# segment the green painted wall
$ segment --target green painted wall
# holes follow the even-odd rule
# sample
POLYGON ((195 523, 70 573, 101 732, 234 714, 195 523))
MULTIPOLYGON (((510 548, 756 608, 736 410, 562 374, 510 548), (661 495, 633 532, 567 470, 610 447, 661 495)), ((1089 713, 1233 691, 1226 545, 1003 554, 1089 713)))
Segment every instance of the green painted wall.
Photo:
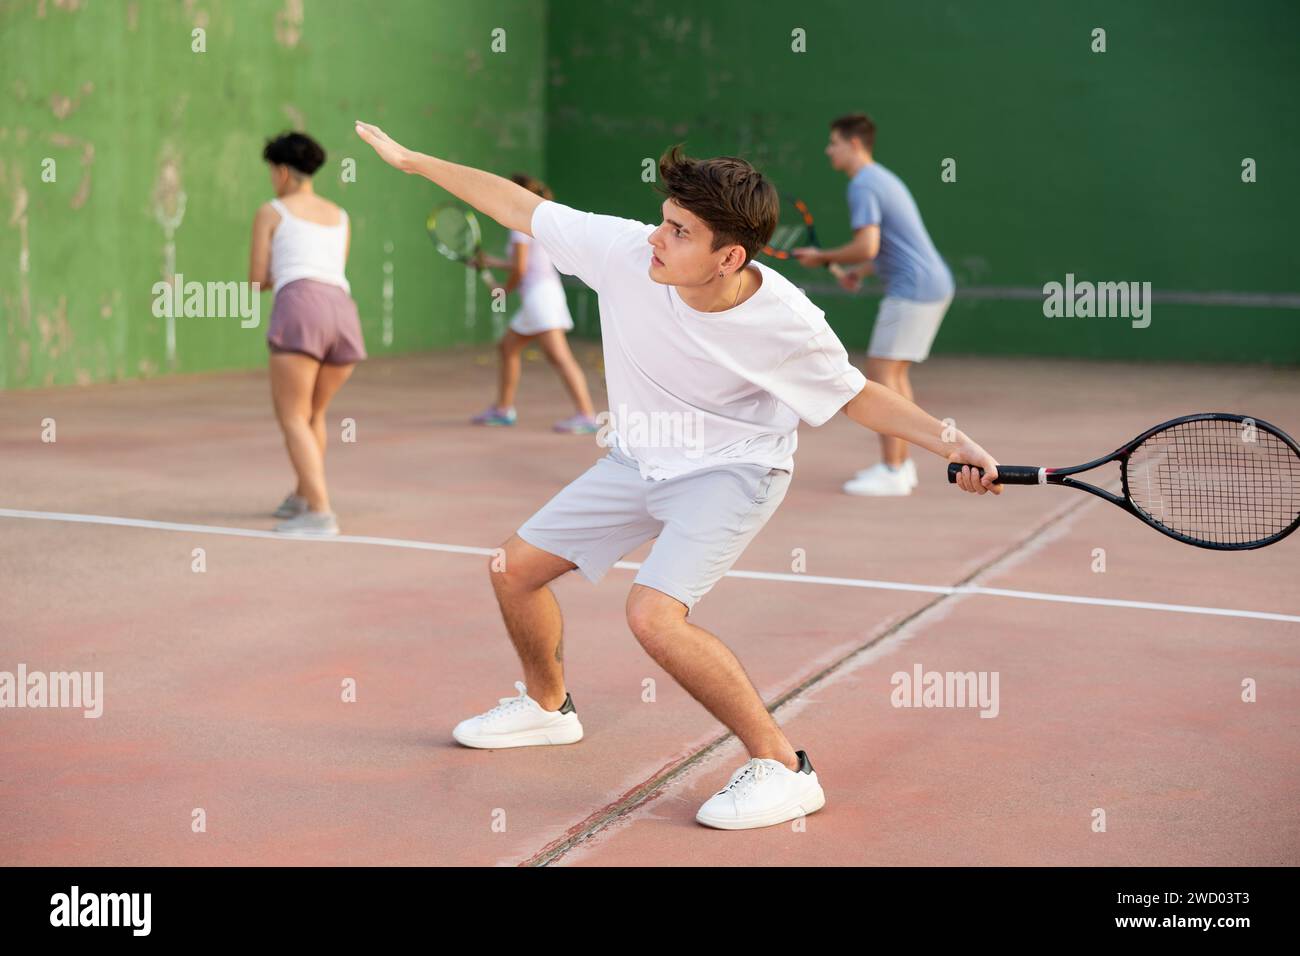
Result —
MULTIPOLYGON (((840 0, 800 4, 762 0, 735 6, 668 0, 621 4, 568 0, 550 6, 547 165, 558 200, 656 222, 659 198, 640 180, 641 162, 679 139, 696 155, 739 153, 762 167, 782 189, 801 194, 817 214, 822 243, 837 244, 849 238, 843 176, 830 169, 822 152, 831 117, 864 109, 878 122, 877 158, 907 181, 960 287, 1036 289, 1071 272, 1079 279, 1150 281, 1155 292, 1289 293, 1300 303, 1293 224, 1300 218, 1300 113, 1293 102, 1300 85, 1300 8, 1293 1, 1065 4, 1006 0, 994 4, 840 0), (1256 184, 1240 181, 1245 156, 1259 164, 1256 184), (940 182, 941 161, 957 160, 957 182, 940 182), (1106 53, 1090 51, 1093 28, 1106 29, 1106 53), (791 52, 793 29, 806 30, 805 53, 791 52)), ((1136 330, 1124 319, 1047 319, 1040 298, 957 299, 935 344, 935 352, 1068 355, 1129 358, 1300 362, 1300 309, 1154 303, 1151 327, 1136 330)), ((788 274, 799 276, 849 347, 865 347, 879 296, 849 297, 796 265, 788 274)))
MULTIPOLYGON (((528 0, 385 0, 371 4, 346 0, 123 0, 0 0, 0 388, 56 385, 264 365, 271 294, 262 294, 260 327, 243 329, 238 318, 176 318, 174 361, 167 356, 165 320, 151 315, 152 287, 163 275, 165 234, 159 218, 176 217, 180 192, 186 200, 175 234, 175 271, 189 281, 242 281, 247 277, 248 239, 254 209, 272 195, 260 151, 266 137, 286 128, 304 128, 324 143, 329 161, 316 177, 317 191, 347 207, 354 225, 348 271, 372 356, 492 339, 492 318, 481 286, 467 320, 465 271, 437 256, 424 229, 425 214, 447 195, 421 178, 404 176, 381 163, 351 131, 354 118, 366 118, 423 150, 504 173, 543 169, 545 6, 528 0), (384 263, 392 265, 391 342, 384 344, 384 263), (356 158, 356 182, 340 182, 340 160, 356 158), (206 29, 206 53, 192 52, 192 29, 206 29), (505 29, 505 52, 490 50, 494 28, 505 29), (41 181, 45 158, 55 160, 55 182, 41 181)), ((486 241, 500 246, 505 235, 489 223, 486 241)))
MULTIPOLYGON (((906 180, 963 288, 1033 290, 1072 271, 1079 279, 1151 281, 1156 292, 1274 293, 1300 298, 1291 225, 1300 215, 1300 115, 1291 102, 1300 86, 1300 7, 1285 1, 1070 5, 1012 0, 992 4, 755 0, 735 9, 687 0, 389 0, 371 5, 344 0, 0 0, 0 390, 263 365, 270 294, 261 296, 261 326, 242 330, 237 318, 176 319, 174 359, 168 359, 165 321, 151 315, 152 285, 164 275, 165 218, 186 198, 175 236, 175 270, 191 281, 243 281, 252 211, 271 194, 259 151, 266 135, 299 125, 320 138, 331 156, 316 185, 353 215, 354 236, 348 271, 373 356, 491 340, 500 319, 462 271, 436 256, 423 230, 424 214, 447 194, 382 166, 350 132, 354 117, 370 118, 422 149, 502 173, 519 169, 542 174, 570 205, 654 220, 659 201, 641 177, 642 161, 680 139, 697 155, 739 152, 812 204, 825 243, 848 238, 843 178, 829 169, 821 152, 830 116, 865 108, 880 124, 877 156, 906 180), (340 182, 339 160, 356 158, 357 182, 340 182), (1241 183, 1242 158, 1257 160, 1258 183, 1241 183), (957 183, 939 181, 944 157, 957 160, 957 183), (1107 29, 1107 52, 1091 53, 1091 30, 1107 29), (206 28, 207 52, 191 52, 193 27, 206 28), (793 29, 806 30, 807 53, 791 52, 793 29), (506 52, 490 51, 492 29, 506 30, 506 52), (57 181, 41 181, 46 158, 57 162, 57 181), (385 312, 385 264, 391 264, 393 295, 385 312)), ((1300 309, 1156 303, 1150 328, 1133 330, 1125 320, 1044 318, 1037 298, 958 298, 934 351, 1300 363, 1300 309)), ((848 296, 793 268, 850 348, 866 345, 878 295, 848 296)), ((575 293, 580 332, 598 332, 594 306, 575 293)), ((500 249, 504 232, 488 222, 484 244, 500 249)))

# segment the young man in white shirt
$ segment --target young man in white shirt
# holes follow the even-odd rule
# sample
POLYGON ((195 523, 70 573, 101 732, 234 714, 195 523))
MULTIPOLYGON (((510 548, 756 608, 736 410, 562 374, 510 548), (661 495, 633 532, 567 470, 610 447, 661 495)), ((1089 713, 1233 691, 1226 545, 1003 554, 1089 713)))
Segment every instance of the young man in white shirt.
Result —
POLYGON ((542 198, 502 177, 408 150, 372 125, 357 122, 357 133, 396 169, 424 176, 507 228, 528 233, 545 248, 560 271, 578 276, 598 293, 611 420, 610 451, 529 519, 503 546, 505 563, 490 561, 492 585, 525 674, 517 696, 457 725, 452 734, 461 744, 488 749, 577 742, 583 734, 563 678, 561 613, 548 582, 575 568, 596 583, 619 558, 651 538, 657 539, 629 594, 626 612, 629 627, 650 656, 742 741, 751 757, 700 809, 696 821, 726 830, 770 826, 817 811, 826 799, 807 755, 791 747, 734 655, 717 637, 686 620, 693 606, 729 568, 784 498, 792 473, 798 420, 817 427, 839 412, 875 431, 893 434, 949 460, 985 468, 984 478, 966 466, 957 484, 968 493, 1000 493, 994 459, 961 432, 945 435, 945 425, 887 388, 864 380, 817 308, 790 282, 753 258, 777 224, 778 202, 774 188, 746 162, 732 157, 691 160, 674 148, 660 160, 663 223, 657 227, 627 219, 584 213, 542 198))

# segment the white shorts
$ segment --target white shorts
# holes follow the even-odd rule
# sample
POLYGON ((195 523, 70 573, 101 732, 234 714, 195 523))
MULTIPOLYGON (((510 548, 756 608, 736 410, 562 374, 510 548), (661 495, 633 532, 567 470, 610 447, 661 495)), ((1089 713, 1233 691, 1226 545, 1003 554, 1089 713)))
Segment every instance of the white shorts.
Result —
POLYGON ((759 464, 727 464, 707 467, 665 480, 642 479, 637 463, 611 446, 607 455, 559 492, 515 532, 527 543, 572 562, 591 583, 599 582, 614 563, 652 537, 657 541, 635 577, 635 582, 669 595, 691 609, 731 567, 784 499, 793 473, 759 464))
POLYGON ((920 302, 886 295, 881 301, 867 352, 868 357, 916 362, 924 361, 928 356, 934 339, 952 299, 951 295, 944 300, 932 302, 920 302))
POLYGON ((533 335, 556 329, 566 331, 573 329, 574 325, 562 284, 547 282, 522 292, 523 302, 521 307, 514 315, 509 324, 510 329, 521 335, 533 335))

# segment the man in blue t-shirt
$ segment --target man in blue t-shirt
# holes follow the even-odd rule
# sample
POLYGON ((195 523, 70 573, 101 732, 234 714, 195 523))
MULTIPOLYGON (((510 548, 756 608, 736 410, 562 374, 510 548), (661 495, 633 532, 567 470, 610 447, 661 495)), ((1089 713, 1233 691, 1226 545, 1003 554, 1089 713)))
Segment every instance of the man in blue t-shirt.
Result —
MULTIPOLYGON (((863 276, 876 272, 885 287, 868 350, 867 377, 912 400, 909 372, 910 363, 924 361, 955 291, 952 275, 929 237, 914 200, 902 180, 873 159, 875 125, 866 114, 852 114, 833 120, 826 153, 833 167, 850 177, 847 193, 853 240, 835 249, 800 248, 793 252, 802 264, 809 267, 861 263, 855 269, 834 269, 842 286, 852 291, 860 287, 863 276)), ((846 493, 862 495, 908 495, 918 479, 905 441, 881 434, 881 463, 861 471, 843 486, 846 493)))

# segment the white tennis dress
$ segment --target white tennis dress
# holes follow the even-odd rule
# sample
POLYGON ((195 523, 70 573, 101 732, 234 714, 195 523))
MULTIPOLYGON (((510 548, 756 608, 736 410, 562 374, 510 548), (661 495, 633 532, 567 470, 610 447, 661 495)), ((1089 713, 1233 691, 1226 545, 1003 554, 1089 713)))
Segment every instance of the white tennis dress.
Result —
POLYGON ((527 263, 519 288, 522 304, 509 323, 509 328, 521 335, 532 335, 556 329, 567 331, 574 327, 561 279, 546 250, 528 234, 511 229, 506 251, 507 259, 512 258, 515 244, 528 245, 527 263))

